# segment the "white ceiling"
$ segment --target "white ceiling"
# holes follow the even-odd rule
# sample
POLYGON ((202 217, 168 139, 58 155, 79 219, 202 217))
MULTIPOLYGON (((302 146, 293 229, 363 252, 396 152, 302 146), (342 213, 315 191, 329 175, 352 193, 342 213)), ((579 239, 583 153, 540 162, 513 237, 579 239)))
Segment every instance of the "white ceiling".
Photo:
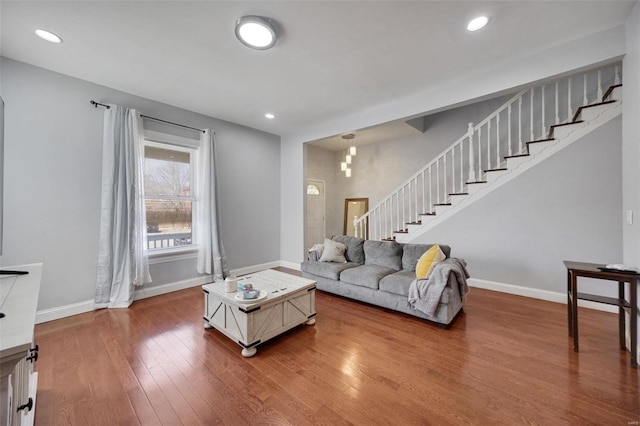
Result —
POLYGON ((208 1, 4 1, 0 2, 1 22, 1 52, 3 56, 162 102, 283 136, 302 132, 305 128, 399 100, 477 67, 524 53, 535 53, 553 46, 624 24, 635 1, 412 1, 380 1, 360 2, 342 1, 230 2, 208 1), (280 27, 279 41, 272 50, 256 51, 245 47, 235 39, 234 21, 242 15, 262 15, 274 19, 280 27), (480 13, 490 17, 489 26, 475 33, 468 33, 465 28, 467 21, 480 13), (32 33, 38 27, 60 35, 65 41, 58 46, 42 41, 32 33), (265 112, 276 113, 276 120, 264 119, 265 112))

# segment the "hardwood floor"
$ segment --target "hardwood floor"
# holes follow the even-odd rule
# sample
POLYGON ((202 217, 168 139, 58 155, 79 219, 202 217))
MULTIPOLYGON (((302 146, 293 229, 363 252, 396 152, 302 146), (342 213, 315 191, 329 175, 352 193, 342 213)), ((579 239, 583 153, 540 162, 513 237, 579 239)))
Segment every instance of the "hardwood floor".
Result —
POLYGON ((36 342, 40 347, 36 425, 147 425, 343 424, 366 425, 529 424, 552 425, 637 425, 640 420, 640 373, 629 366, 629 354, 618 350, 616 315, 580 308, 580 354, 574 353, 567 329, 565 305, 472 288, 463 314, 450 330, 443 330, 419 319, 359 303, 317 291, 317 323, 313 326, 303 326, 259 347, 256 357, 244 359, 238 345, 217 331, 203 329, 203 293, 198 287, 135 302, 129 310, 102 310, 36 325, 36 342))

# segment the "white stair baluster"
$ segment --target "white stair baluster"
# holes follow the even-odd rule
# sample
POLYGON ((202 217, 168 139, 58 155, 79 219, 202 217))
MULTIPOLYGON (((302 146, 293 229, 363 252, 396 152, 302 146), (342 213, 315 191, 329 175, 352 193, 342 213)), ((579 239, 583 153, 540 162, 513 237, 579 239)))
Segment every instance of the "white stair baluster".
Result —
POLYGON ((459 147, 460 155, 460 188, 459 192, 464 194, 464 177, 463 179, 464 172, 464 168, 463 159, 464 155, 463 144, 464 138, 460 143, 459 147))
POLYGON ((508 107, 507 127, 508 137, 508 156, 512 156, 512 140, 511 131, 512 111, 512 104, 509 104, 508 107))
POLYGON ((501 164, 500 151, 500 113, 498 113, 496 117, 496 168, 500 168, 501 164))
POLYGON ((559 81, 556 81, 555 86, 555 123, 553 124, 558 124, 560 123, 559 112, 559 81))
POLYGON ((544 138, 546 134, 545 117, 545 86, 544 84, 541 88, 541 138, 544 138))
POLYGON ((452 191, 450 191, 456 193, 456 184, 455 186, 456 179, 455 166, 456 164, 455 147, 452 147, 451 151, 452 155, 451 165, 452 185, 452 191))
POLYGON ((587 106, 588 105, 587 90, 587 74, 585 73, 583 77, 583 106, 587 106))
POLYGON ((443 167, 444 165, 443 172, 443 179, 444 189, 443 194, 444 198, 444 202, 447 202, 448 193, 447 188, 447 182, 448 178, 447 169, 447 153, 446 151, 443 157, 443 167))
POLYGON ((417 177, 413 180, 415 181, 414 185, 415 201, 414 206, 412 210, 414 214, 414 222, 418 222, 418 179, 417 177))
POLYGON ((534 127, 533 116, 534 100, 533 102, 534 94, 534 90, 535 89, 531 88, 530 93, 530 139, 531 141, 535 140, 534 137, 534 127))
POLYGON ((621 84, 620 71, 619 73, 620 69, 619 65, 616 65, 615 68, 615 72, 614 85, 618 85, 621 84))
POLYGON ((399 219, 400 221, 400 192, 397 192, 396 195, 397 200, 396 207, 396 217, 395 230, 400 230, 399 219))
POLYGON ((600 70, 598 70, 597 77, 597 86, 598 84, 597 91, 597 101, 595 102, 602 102, 603 98, 602 82, 601 79, 602 79, 601 75, 602 71, 600 70))
POLYGON ((400 230, 404 230, 405 229, 405 225, 407 221, 406 218, 406 199, 405 188, 403 185, 402 190, 402 214, 400 222, 400 230))
POLYGON ((491 170, 491 120, 489 120, 487 124, 487 170, 491 170))
POLYGON ((469 150, 469 165, 468 182, 476 182, 475 169, 475 160, 474 156, 473 137, 474 131, 472 121, 468 125, 469 150))
POLYGON ((522 129, 522 109, 523 95, 521 95, 518 100, 519 105, 518 106, 519 111, 518 112, 518 130, 519 150, 519 154, 523 154, 523 150, 522 129))
POLYGON ((441 203, 440 198, 440 160, 439 158, 436 162, 436 204, 440 204, 441 203))
POLYGON ((573 116, 572 103, 571 88, 572 90, 571 81, 571 77, 569 77, 568 80, 568 120, 571 120, 573 116))
POLYGON ((482 163, 481 146, 482 131, 482 127, 481 125, 478 129, 478 173, 477 180, 482 180, 483 176, 482 171, 481 161, 482 163))
POLYGON ((425 183, 425 170, 423 170, 422 173, 422 213, 426 212, 425 207, 426 192, 425 183))
POLYGON ((432 213, 433 211, 433 205, 432 192, 433 194, 432 187, 432 167, 429 167, 429 208, 428 213, 432 213))

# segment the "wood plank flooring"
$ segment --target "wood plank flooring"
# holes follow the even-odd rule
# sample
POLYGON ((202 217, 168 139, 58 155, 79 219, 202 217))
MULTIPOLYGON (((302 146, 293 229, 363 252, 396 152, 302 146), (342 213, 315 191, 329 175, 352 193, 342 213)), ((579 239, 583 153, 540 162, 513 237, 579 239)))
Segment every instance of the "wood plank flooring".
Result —
POLYGON ((359 303, 318 291, 316 300, 317 320, 314 326, 303 326, 259 347, 256 357, 245 359, 240 354, 240 347, 217 331, 203 329, 203 293, 198 287, 135 302, 129 310, 102 310, 36 325, 36 342, 40 347, 36 425, 248 425, 252 424, 301 425, 460 425, 536 424, 543 425, 637 425, 640 420, 640 373, 629 366, 629 354, 617 349, 617 315, 580 308, 580 354, 574 353, 567 329, 565 305, 472 288, 463 314, 449 331, 415 318, 359 303))

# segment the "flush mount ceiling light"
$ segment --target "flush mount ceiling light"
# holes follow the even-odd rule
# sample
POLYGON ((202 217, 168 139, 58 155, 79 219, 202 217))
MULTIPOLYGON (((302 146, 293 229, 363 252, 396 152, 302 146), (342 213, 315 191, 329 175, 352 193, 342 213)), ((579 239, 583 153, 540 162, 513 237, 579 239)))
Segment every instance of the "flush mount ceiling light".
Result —
POLYGON ((479 30, 485 26, 488 22, 488 18, 485 16, 480 16, 476 18, 475 18, 468 23, 467 28, 468 31, 475 31, 479 30))
POLYGON ((276 34, 271 19, 258 16, 243 16, 236 21, 235 32, 237 39, 246 46, 254 49, 265 50, 274 46, 276 42, 276 34))
POLYGON ((37 36, 47 41, 54 43, 61 43, 62 39, 57 35, 48 31, 40 29, 37 29, 34 31, 37 36))

